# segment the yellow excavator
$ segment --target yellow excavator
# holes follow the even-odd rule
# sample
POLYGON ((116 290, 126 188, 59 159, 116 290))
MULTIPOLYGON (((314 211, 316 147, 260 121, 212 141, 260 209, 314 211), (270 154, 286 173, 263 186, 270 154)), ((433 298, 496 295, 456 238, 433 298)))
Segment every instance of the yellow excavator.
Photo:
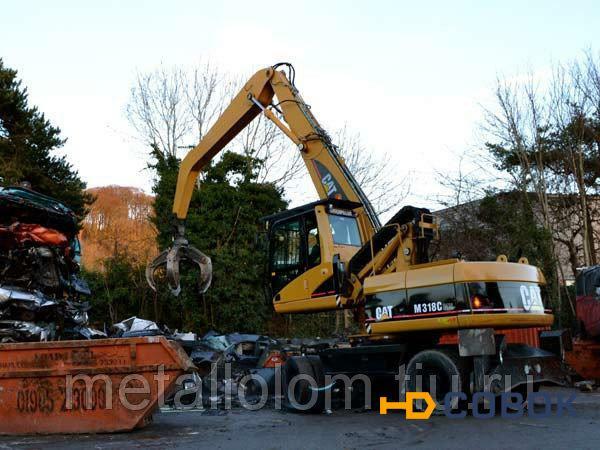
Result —
MULTIPOLYGON (((320 200, 264 218, 268 239, 268 282, 275 311, 282 313, 305 313, 352 308, 361 327, 361 333, 352 338, 352 348, 320 353, 318 362, 296 361, 293 371, 310 373, 353 373, 391 370, 392 365, 407 364, 407 374, 433 374, 441 378, 459 375, 459 389, 481 390, 485 388, 484 375, 512 375, 508 388, 527 383, 564 382, 560 355, 538 348, 508 344, 502 331, 523 328, 548 329, 553 323, 553 314, 546 306, 545 280, 541 271, 522 258, 517 262, 509 262, 502 255, 494 262, 469 262, 458 259, 430 261, 429 244, 438 237, 439 227, 429 209, 404 206, 383 226, 372 205, 346 165, 338 150, 296 88, 294 67, 287 63, 281 63, 258 71, 248 81, 197 146, 181 161, 173 207, 178 226, 173 246, 162 253, 147 269, 148 282, 154 287, 154 272, 165 264, 169 285, 174 295, 179 293, 179 262, 183 259, 198 263, 201 273, 201 292, 209 288, 212 272, 210 258, 187 243, 184 224, 199 172, 245 127, 261 113, 273 122, 296 146, 304 161, 320 200)), ((547 348, 556 349, 566 345, 564 335, 541 336, 547 348)), ((505 386, 491 386, 496 393, 505 390, 505 386)))

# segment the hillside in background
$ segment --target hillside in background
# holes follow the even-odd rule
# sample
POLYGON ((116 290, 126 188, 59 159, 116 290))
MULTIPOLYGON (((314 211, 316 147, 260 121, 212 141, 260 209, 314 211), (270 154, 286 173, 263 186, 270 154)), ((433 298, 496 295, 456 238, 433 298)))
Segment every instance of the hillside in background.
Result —
POLYGON ((123 256, 134 263, 144 264, 157 254, 156 241, 156 232, 150 220, 152 208, 153 197, 134 187, 112 186, 105 186, 86 190, 96 198, 83 222, 83 228, 80 235, 83 251, 82 259, 84 267, 89 270, 97 270, 102 269, 102 261, 107 258, 123 256))

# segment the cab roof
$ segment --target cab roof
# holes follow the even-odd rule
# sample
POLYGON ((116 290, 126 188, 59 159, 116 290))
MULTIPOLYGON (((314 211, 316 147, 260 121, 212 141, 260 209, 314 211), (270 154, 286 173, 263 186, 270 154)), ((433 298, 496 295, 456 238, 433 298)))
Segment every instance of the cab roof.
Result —
POLYGON ((348 200, 344 200, 329 198, 310 203, 263 217, 261 220, 270 224, 288 218, 304 214, 310 211, 313 211, 316 206, 323 205, 329 205, 332 207, 341 209, 352 210, 363 206, 361 203, 348 200))

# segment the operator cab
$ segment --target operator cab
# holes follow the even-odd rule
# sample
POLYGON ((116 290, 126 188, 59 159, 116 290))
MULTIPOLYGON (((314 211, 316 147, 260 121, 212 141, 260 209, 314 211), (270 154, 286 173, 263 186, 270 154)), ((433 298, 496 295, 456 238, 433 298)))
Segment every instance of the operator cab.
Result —
POLYGON ((268 291, 277 312, 294 312, 336 309, 336 296, 339 290, 334 274, 338 265, 337 261, 347 262, 362 246, 367 239, 357 217, 356 210, 363 206, 359 203, 345 200, 327 199, 311 203, 263 218, 266 224, 268 247, 268 291))

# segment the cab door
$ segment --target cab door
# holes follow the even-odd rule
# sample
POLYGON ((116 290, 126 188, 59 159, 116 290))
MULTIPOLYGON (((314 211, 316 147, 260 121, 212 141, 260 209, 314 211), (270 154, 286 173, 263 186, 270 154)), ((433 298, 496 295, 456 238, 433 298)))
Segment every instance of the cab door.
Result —
POLYGON ((342 276, 339 261, 352 255, 344 254, 347 247, 355 252, 360 244, 360 237, 356 231, 356 236, 352 235, 353 228, 335 222, 335 228, 331 223, 331 217, 321 204, 315 208, 305 211, 300 214, 280 219, 269 225, 269 287, 275 310, 282 313, 288 313, 314 311, 325 311, 339 308, 341 300, 339 296, 342 276), (336 240, 333 236, 335 230, 336 240))
POLYGON ((323 262, 322 253, 322 246, 318 222, 314 210, 275 222, 271 225, 269 241, 269 268, 270 294, 276 305, 276 309, 288 307, 294 309, 303 310, 307 308, 323 308, 322 304, 331 298, 333 286, 333 282, 325 283, 332 278, 331 262, 323 262), (329 283, 332 287, 325 289, 329 283))
POLYGON ((305 267, 306 253, 304 244, 305 240, 303 222, 302 216, 299 216, 282 222, 278 222, 274 224, 270 234, 269 256, 270 282, 273 296, 304 272, 305 267))

